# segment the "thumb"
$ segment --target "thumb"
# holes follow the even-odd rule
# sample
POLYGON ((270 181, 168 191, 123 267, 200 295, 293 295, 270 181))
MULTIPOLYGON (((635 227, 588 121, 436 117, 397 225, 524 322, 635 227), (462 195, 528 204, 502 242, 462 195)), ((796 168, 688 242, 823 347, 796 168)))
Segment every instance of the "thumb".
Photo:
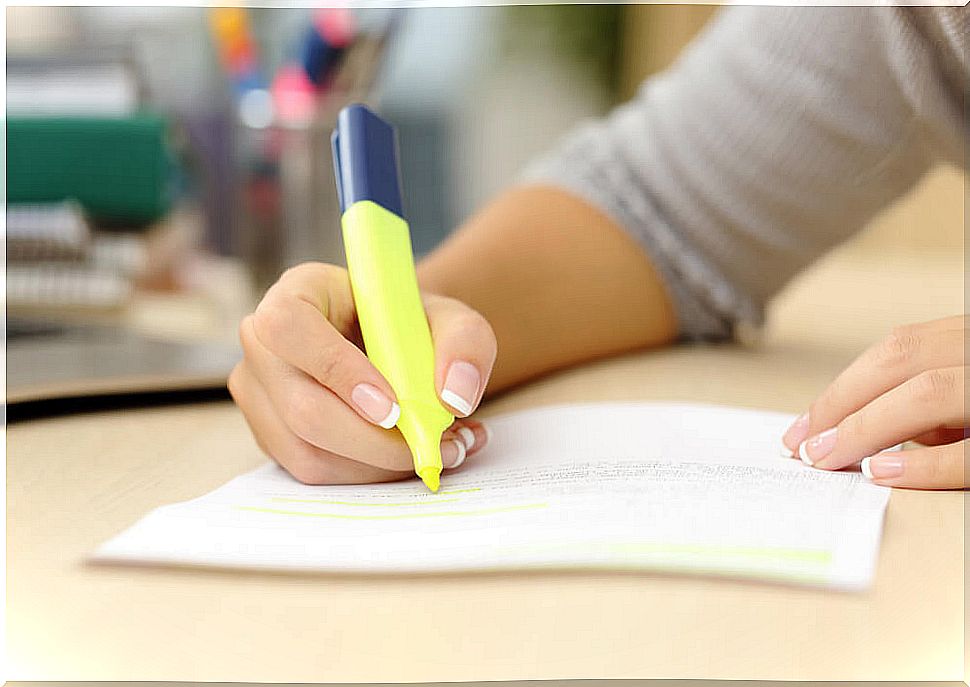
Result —
POLYGON ((435 349, 436 371, 436 386, 440 399, 460 417, 465 417, 471 414, 480 402, 496 357, 497 345, 493 330, 485 318, 479 313, 457 300, 437 295, 425 295, 425 304, 435 349))

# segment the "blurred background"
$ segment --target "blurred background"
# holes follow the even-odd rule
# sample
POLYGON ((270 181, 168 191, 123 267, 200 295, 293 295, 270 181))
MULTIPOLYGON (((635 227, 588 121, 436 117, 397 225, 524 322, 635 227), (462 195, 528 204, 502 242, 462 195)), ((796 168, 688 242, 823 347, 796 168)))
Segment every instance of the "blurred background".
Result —
MULTIPOLYGON (((426 253, 476 207, 505 186, 532 156, 548 147, 577 120, 603 112, 619 98, 624 67, 620 49, 630 12, 622 7, 580 5, 389 10, 305 9, 58 7, 9 8, 7 19, 8 214, 11 265, 7 297, 11 311, 128 319, 136 327, 158 319, 129 308, 136 299, 146 314, 155 294, 196 296, 195 311, 165 325, 211 335, 234 330, 236 320, 285 267, 307 260, 343 261, 329 141, 338 108, 354 99, 372 104, 399 127, 406 208, 417 254, 426 253)), ((159 308, 175 304, 171 297, 154 299, 159 308)))
MULTIPOLYGON (((51 322, 98 323, 173 341, 234 341, 237 323, 284 268, 306 260, 343 261, 329 141, 336 111, 350 100, 368 102, 399 127, 406 210, 418 255, 430 250, 476 208, 513 181, 525 164, 583 118, 599 115, 631 95, 644 78, 668 65, 717 10, 706 5, 590 5, 406 9, 320 9, 108 7, 11 7, 7 9, 7 299, 10 333, 37 333, 51 322)), ((940 169, 842 251, 879 263, 884 255, 928 251, 926 255, 963 255, 964 178, 952 169, 940 169)), ((786 315, 775 316, 784 332, 786 315)))

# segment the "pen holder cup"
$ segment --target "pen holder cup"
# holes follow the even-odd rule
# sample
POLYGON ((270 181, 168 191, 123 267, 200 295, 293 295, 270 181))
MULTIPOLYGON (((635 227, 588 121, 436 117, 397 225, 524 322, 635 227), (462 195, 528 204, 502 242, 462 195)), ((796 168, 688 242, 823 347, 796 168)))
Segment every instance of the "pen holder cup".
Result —
POLYGON ((298 124, 274 123, 262 129, 239 123, 237 133, 238 202, 236 211, 238 232, 236 253, 242 257, 249 267, 256 287, 261 293, 273 283, 285 269, 303 262, 316 261, 344 265, 345 261, 340 231, 340 213, 335 184, 330 138, 335 122, 335 115, 298 124))

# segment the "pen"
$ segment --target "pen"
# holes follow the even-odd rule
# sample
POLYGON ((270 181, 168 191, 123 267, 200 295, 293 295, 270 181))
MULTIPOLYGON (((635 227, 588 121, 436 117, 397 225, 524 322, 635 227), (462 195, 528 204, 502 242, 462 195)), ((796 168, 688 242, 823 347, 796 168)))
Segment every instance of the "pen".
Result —
POLYGON ((237 97, 241 98, 251 91, 266 89, 260 73, 255 41, 250 28, 248 11, 241 7, 214 7, 209 10, 210 27, 224 68, 231 79, 237 97))
POLYGON ((318 89, 325 90, 333 73, 340 63, 347 49, 355 38, 355 28, 353 16, 348 8, 322 8, 314 11, 312 25, 308 27, 302 48, 301 61, 306 77, 318 89))
POLYGON ((442 467, 440 449, 441 434, 453 423, 453 416, 439 401, 435 387, 435 359, 430 330, 419 292, 408 225, 403 214, 395 128, 363 105, 353 104, 341 109, 331 138, 344 243, 353 296, 367 356, 394 389, 401 412, 396 424, 411 450, 415 471, 431 491, 438 491, 442 467))

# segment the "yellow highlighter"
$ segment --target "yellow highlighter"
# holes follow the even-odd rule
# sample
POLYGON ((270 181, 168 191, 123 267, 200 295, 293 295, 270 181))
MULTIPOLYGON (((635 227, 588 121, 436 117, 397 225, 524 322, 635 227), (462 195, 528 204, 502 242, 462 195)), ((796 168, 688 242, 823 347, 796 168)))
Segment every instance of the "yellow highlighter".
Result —
POLYGON ((438 491, 442 466, 440 448, 441 435, 453 422, 453 416, 439 401, 435 386, 435 360, 430 330, 419 292, 408 225, 403 216, 402 198, 398 168, 395 128, 363 105, 353 104, 341 109, 332 141, 337 191, 342 213, 342 232, 353 296, 367 356, 394 389, 401 412, 396 425, 403 435, 412 453, 415 471, 431 491, 438 491))

